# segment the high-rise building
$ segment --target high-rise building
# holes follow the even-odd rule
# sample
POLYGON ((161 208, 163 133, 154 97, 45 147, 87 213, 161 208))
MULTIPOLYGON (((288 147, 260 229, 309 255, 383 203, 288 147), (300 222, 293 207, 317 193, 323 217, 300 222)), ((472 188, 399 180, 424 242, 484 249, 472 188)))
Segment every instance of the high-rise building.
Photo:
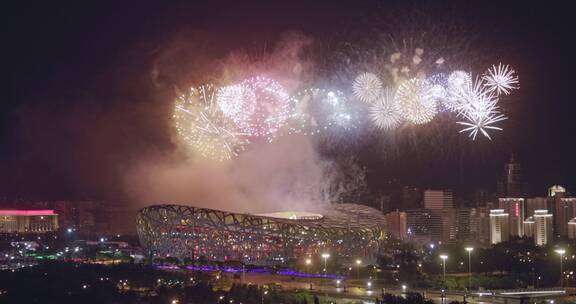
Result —
POLYGON ((535 224, 534 220, 534 216, 529 216, 529 217, 525 219, 523 223, 524 227, 524 235, 529 238, 533 238, 534 236, 534 224, 535 224))
POLYGON ((453 195, 451 191, 439 190, 424 190, 424 205, 425 209, 434 210, 446 210, 454 208, 453 195))
POLYGON ((536 197, 534 198, 527 198, 526 201, 526 211, 525 216, 528 217, 534 215, 534 211, 537 210, 550 210, 549 199, 550 198, 544 197, 536 197))
POLYGON ((456 208, 455 234, 455 239, 462 241, 478 241, 479 225, 479 215, 478 208, 456 208))
POLYGON ((557 192, 554 196, 549 198, 550 200, 550 204, 554 207, 552 208, 554 215, 554 234, 558 236, 567 236, 568 222, 569 221, 576 216, 576 198, 568 197, 564 196, 568 194, 565 192, 557 192))
POLYGON ((572 239, 576 239, 576 218, 574 218, 569 221, 567 226, 568 232, 568 238, 574 240, 572 239))
POLYGON ((552 240, 552 227, 553 229, 552 219, 553 215, 548 213, 548 210, 536 210, 533 216, 534 220, 534 241, 537 246, 543 246, 547 244, 552 240))
POLYGON ((499 209, 503 209, 509 216, 509 231, 510 235, 516 237, 520 237, 524 236, 523 229, 523 224, 525 217, 525 213, 524 198, 509 198, 499 198, 499 209))
POLYGON ((406 210, 407 222, 407 235, 408 239, 416 243, 423 244, 429 243, 431 241, 442 241, 443 235, 441 212, 431 212, 430 210, 422 209, 406 210))
POLYGON ((498 197, 523 197, 524 195, 523 186, 522 181, 521 168, 520 164, 515 161, 513 153, 509 162, 505 164, 503 180, 498 184, 498 197))
POLYGON ((439 223, 430 223, 432 230, 432 240, 437 241, 449 242, 456 239, 457 229, 457 213, 454 207, 453 195, 451 191, 443 190, 424 190, 424 207, 432 214, 434 219, 439 219, 439 223))
POLYGON ((566 189, 562 186, 558 185, 554 185, 548 188, 548 196, 550 197, 554 197, 557 193, 561 193, 565 194, 566 193, 566 189))
POLYGON ((430 221, 431 217, 430 213, 423 209, 412 209, 406 210, 407 220, 407 237, 410 241, 415 243, 422 244, 429 243, 431 240, 431 234, 430 227, 426 223, 430 221))
POLYGON ((441 233, 441 237, 438 241, 447 242, 451 242, 456 241, 458 230, 458 218, 457 209, 448 209, 437 212, 433 210, 432 213, 438 214, 440 215, 441 223, 440 229, 441 233))
POLYGON ((393 237, 400 240, 405 240, 407 237, 407 216, 406 212, 401 212, 397 210, 395 212, 391 212, 386 214, 387 232, 393 237))
POLYGON ((494 209, 490 211, 490 244, 496 244, 502 242, 508 242, 510 234, 509 231, 509 214, 504 212, 506 211, 502 209, 494 209))
POLYGON ((478 210, 477 222, 478 224, 478 241, 483 244, 489 244, 490 242, 490 208, 486 207, 479 207, 478 210))

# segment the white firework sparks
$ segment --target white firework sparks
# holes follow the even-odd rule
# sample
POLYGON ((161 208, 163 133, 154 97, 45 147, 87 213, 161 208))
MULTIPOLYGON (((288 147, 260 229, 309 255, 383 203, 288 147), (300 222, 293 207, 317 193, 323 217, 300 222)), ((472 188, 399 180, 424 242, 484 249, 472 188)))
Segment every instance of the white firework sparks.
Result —
POLYGON ((498 95, 503 94, 508 95, 511 91, 519 88, 519 81, 515 71, 508 65, 504 65, 500 63, 498 65, 494 65, 488 69, 483 78, 485 82, 485 86, 491 91, 495 91, 498 95))
POLYGON ((482 115, 485 113, 489 113, 498 102, 498 99, 495 93, 489 91, 482 80, 477 78, 474 82, 468 84, 459 97, 459 99, 456 103, 457 105, 455 109, 459 116, 467 114, 472 115, 482 115))
POLYGON ((277 131, 285 124, 290 115, 289 111, 290 107, 289 94, 279 83, 272 79, 262 76, 258 76, 243 81, 239 84, 224 87, 219 90, 217 96, 218 105, 225 115, 234 121, 238 126, 242 132, 255 136, 272 138, 277 131))
POLYGON ((257 76, 244 81, 243 84, 252 88, 255 94, 256 98, 257 107, 251 118, 251 123, 252 127, 248 131, 257 136, 264 136, 270 139, 274 136, 277 131, 284 126, 290 115, 290 97, 287 91, 283 86, 273 79, 262 76, 257 76))
POLYGON ((385 89, 381 95, 370 107, 369 111, 369 115, 374 124, 379 128, 385 130, 390 130, 394 129, 398 127, 402 121, 402 118, 398 110, 394 96, 395 92, 390 89, 385 89))
POLYGON ((413 78, 402 83, 398 88, 395 95, 395 99, 398 106, 399 111, 403 118, 415 124, 423 124, 432 120, 436 114, 437 110, 437 93, 432 84, 425 79, 413 78))
POLYGON ((369 103, 373 102, 380 96, 382 89, 382 82, 378 76, 372 73, 363 73, 355 78, 352 88, 355 97, 364 102, 369 103))
POLYGON ((490 140, 492 139, 489 134, 487 130, 493 130, 502 131, 502 128, 493 125, 496 123, 507 119, 508 118, 497 110, 495 105, 493 105, 480 112, 473 112, 467 113, 463 116, 468 120, 466 121, 456 122, 466 128, 460 130, 460 133, 469 132, 469 137, 475 140, 477 135, 480 133, 490 140))
POLYGON ((197 155, 202 157, 220 161, 231 159, 244 149, 248 142, 244 135, 248 135, 238 131, 235 123, 224 115, 215 101, 215 87, 209 84, 195 88, 191 88, 188 93, 180 95, 175 101, 175 105, 173 117, 176 129, 179 135, 197 155))
POLYGON ((234 85, 226 86, 219 89, 217 93, 217 104, 226 117, 232 119, 237 125, 243 129, 250 129, 250 117, 255 112, 257 104, 256 103, 256 94, 252 88, 244 84, 236 84, 234 85))
POLYGON ((310 135, 314 135, 328 131, 336 131, 340 129, 348 130, 356 128, 358 123, 358 114, 357 110, 341 91, 335 90, 332 91, 323 89, 311 88, 302 91, 291 97, 293 105, 292 123, 288 131, 290 133, 296 133, 310 135))
POLYGON ((352 114, 350 105, 347 99, 344 94, 340 91, 328 91, 322 99, 328 120, 326 125, 332 125, 340 127, 346 129, 350 129, 355 127, 354 115, 352 114))
POLYGON ((455 71, 450 74, 446 80, 446 98, 442 99, 444 108, 452 112, 458 112, 461 108, 462 100, 465 99, 466 93, 472 84, 472 78, 470 74, 466 72, 462 71, 455 71))

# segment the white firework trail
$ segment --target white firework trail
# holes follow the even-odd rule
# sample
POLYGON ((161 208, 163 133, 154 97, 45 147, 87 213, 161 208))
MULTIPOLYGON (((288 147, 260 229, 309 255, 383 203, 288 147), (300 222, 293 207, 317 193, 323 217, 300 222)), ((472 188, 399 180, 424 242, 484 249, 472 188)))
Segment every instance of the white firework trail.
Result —
POLYGON ((491 92, 495 91, 498 95, 503 94, 508 95, 511 91, 519 88, 519 81, 515 71, 508 65, 504 65, 500 62, 498 65, 494 65, 490 68, 486 72, 483 77, 486 86, 491 92))
POLYGON ((503 129, 494 125, 495 123, 508 119, 504 114, 502 114, 497 110, 495 105, 487 108, 485 112, 475 112, 467 113, 463 116, 468 120, 466 121, 460 121, 456 123, 462 125, 466 127, 458 132, 462 133, 465 132, 469 132, 469 138, 470 136, 474 141, 479 133, 480 133, 490 140, 493 140, 487 130, 493 130, 502 131, 503 129))
POLYGON ((195 88, 191 88, 188 93, 179 95, 175 102, 173 116, 176 129, 178 134, 191 149, 197 154, 202 157, 220 161, 228 160, 238 155, 245 147, 250 142, 245 138, 248 134, 238 131, 235 123, 224 115, 215 101, 215 87, 209 84, 195 88))

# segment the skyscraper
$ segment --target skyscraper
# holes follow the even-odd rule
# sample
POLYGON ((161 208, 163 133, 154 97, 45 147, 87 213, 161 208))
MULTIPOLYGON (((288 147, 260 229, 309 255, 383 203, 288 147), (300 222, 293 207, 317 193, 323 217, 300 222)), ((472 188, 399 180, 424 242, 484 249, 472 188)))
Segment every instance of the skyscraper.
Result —
POLYGON ((477 219, 478 227, 478 241, 485 244, 490 242, 490 208, 488 207, 482 207, 478 208, 478 215, 477 219))
POLYGON ((553 236, 552 231, 552 216, 554 215, 548 213, 548 210, 536 210, 533 216, 534 220, 534 241, 537 246, 544 246, 551 241, 553 236))
POLYGON ((387 232, 393 237, 400 240, 405 240, 407 237, 407 216, 406 212, 401 212, 397 210, 395 212, 391 212, 386 214, 387 232))
POLYGON ((432 230, 433 234, 432 240, 448 242, 452 240, 455 240, 457 231, 457 215, 454 206, 453 195, 451 191, 445 190, 424 190, 424 206, 431 214, 433 219, 438 219, 439 223, 427 223, 436 229, 432 230))
POLYGON ((505 164, 503 179, 498 184, 498 197, 523 197, 524 195, 523 186, 522 181, 521 168, 520 164, 515 161, 513 153, 509 162, 505 164))
POLYGON ((551 210, 549 204, 549 198, 545 197, 536 197, 534 198, 527 198, 526 201, 526 211, 525 216, 528 217, 534 215, 534 211, 537 210, 551 210))
POLYGON ((529 216, 529 217, 525 219, 523 223, 524 229, 524 234, 526 237, 533 238, 534 236, 534 216, 529 216))
POLYGON ((553 207, 552 209, 554 213, 554 233, 558 236, 567 236, 568 232, 568 221, 569 221, 576 216, 576 198, 568 197, 564 196, 568 194, 564 192, 562 193, 557 193, 552 197, 549 198, 551 203, 553 207))
POLYGON ((508 230, 509 228, 509 214, 502 209, 494 209, 490 211, 490 244, 496 244, 502 242, 508 242, 510 234, 508 230))
POLYGON ((524 198, 499 198, 499 208, 505 211, 509 216, 509 232, 511 236, 520 237, 524 236, 523 228, 523 224, 525 217, 525 213, 524 198))
POLYGON ((574 218, 569 221, 567 226, 568 232, 568 238, 572 240, 575 239, 576 239, 576 218, 574 218))
POLYGON ((425 209, 434 210, 444 210, 453 209, 454 207, 453 199, 453 195, 451 191, 441 190, 425 190, 424 195, 424 205, 425 209))
POLYGON ((441 226, 441 220, 440 216, 425 209, 413 209, 411 210, 406 210, 407 224, 407 236, 410 241, 420 244, 425 244, 431 241, 437 241, 441 240, 442 231, 441 226))

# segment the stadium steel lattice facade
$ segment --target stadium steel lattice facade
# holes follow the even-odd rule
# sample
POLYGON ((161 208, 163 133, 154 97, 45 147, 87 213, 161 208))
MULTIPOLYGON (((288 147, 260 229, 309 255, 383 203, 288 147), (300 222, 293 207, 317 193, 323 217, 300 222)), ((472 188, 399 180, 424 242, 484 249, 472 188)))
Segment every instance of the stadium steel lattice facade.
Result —
POLYGON ((262 214, 245 214, 177 205, 157 205, 141 209, 137 217, 137 229, 142 246, 150 257, 160 257, 197 258, 201 256, 211 260, 233 260, 256 261, 296 258, 311 254, 316 254, 328 251, 341 257, 360 257, 373 258, 378 252, 385 235, 385 218, 378 210, 356 204, 335 204, 321 214, 301 212, 281 212, 262 214))

